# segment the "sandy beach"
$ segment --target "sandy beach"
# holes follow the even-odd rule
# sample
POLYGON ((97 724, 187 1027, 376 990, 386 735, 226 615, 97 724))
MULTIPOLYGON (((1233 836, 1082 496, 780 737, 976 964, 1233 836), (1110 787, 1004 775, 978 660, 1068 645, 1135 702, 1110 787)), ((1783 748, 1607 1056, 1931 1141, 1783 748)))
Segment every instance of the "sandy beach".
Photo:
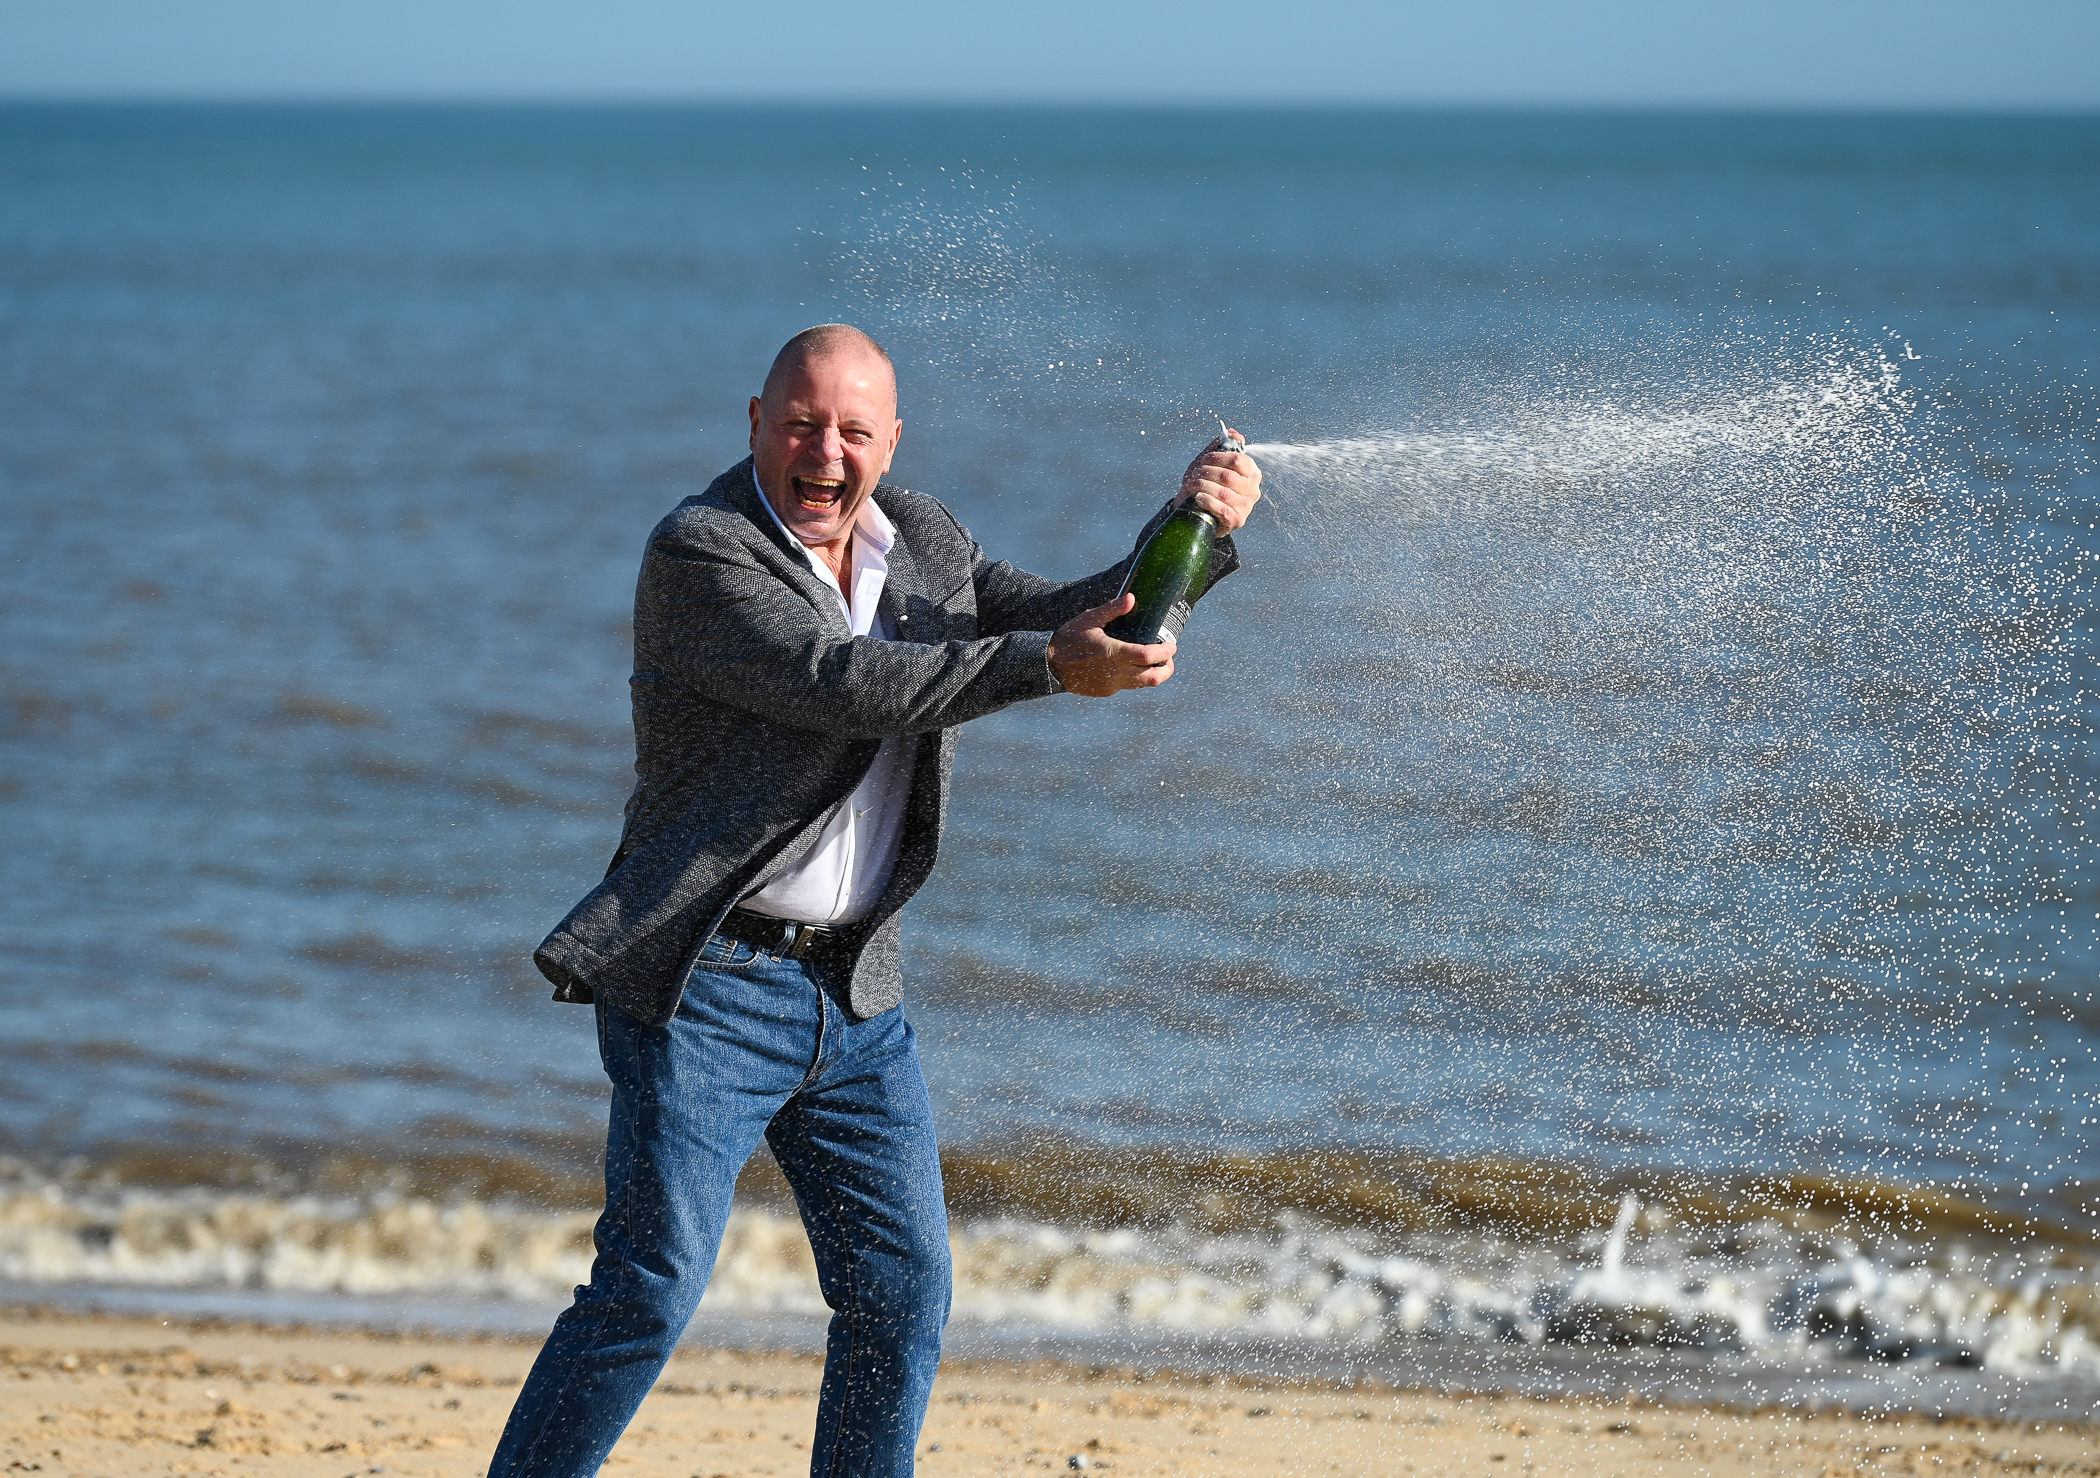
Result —
MULTIPOLYGON (((2100 1473, 2100 1433, 2091 1428, 1763 1411, 1716 1411, 1594 1400, 1555 1401, 1355 1388, 1269 1385, 1054 1365, 957 1362, 943 1368, 923 1440, 919 1471, 932 1476, 1083 1468, 1138 1475, 1273 1473, 1336 1475, 1487 1473, 1609 1474, 1651 1472, 1852 1475, 1943 1472, 2100 1473)), ((379 1475, 479 1476, 536 1343, 502 1338, 448 1339, 73 1315, 17 1308, 0 1312, 0 1473, 119 1478, 153 1473, 344 1478, 379 1475)), ((675 1358, 607 1467, 638 1478, 806 1472, 819 1364, 808 1357, 692 1349, 675 1358)))

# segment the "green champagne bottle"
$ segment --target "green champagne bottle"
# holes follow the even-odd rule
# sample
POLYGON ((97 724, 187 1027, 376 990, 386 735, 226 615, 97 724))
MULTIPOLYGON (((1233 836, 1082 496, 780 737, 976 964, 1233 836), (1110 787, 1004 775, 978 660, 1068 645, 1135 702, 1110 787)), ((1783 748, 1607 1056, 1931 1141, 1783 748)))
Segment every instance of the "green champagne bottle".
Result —
MULTIPOLYGON (((1211 515, 1185 504, 1172 512, 1137 552, 1119 595, 1129 591, 1137 596, 1134 609, 1103 627, 1107 635, 1137 645, 1178 640, 1209 580, 1212 544, 1218 529, 1211 515)), ((1220 437, 1219 450, 1243 452, 1245 444, 1227 432, 1220 437)))

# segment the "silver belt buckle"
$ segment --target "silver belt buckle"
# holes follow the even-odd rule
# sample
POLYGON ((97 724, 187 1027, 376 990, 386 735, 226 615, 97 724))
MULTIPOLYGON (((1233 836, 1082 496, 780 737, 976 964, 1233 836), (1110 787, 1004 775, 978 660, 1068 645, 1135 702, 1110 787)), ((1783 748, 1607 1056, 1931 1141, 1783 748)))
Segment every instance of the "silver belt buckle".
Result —
POLYGON ((783 958, 799 960, 821 941, 821 936, 827 936, 833 932, 827 927, 806 922, 788 921, 787 926, 787 939, 781 954, 783 958))

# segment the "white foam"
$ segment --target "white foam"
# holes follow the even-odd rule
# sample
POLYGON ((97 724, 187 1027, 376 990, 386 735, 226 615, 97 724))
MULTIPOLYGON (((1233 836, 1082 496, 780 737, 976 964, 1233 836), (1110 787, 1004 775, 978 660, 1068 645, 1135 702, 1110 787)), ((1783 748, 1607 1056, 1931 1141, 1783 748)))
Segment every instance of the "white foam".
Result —
MULTIPOLYGON (((1408 1337, 1661 1345, 1929 1359, 2010 1371, 2100 1375, 2100 1283, 2090 1268, 2034 1271, 1952 1255, 1933 1260, 1806 1245, 1778 1227, 1737 1228, 1727 1251, 1706 1250, 1628 1197, 1611 1232, 1568 1247, 1420 1236, 1385 1239, 1280 1219, 1269 1233, 1214 1236, 1186 1228, 1082 1230, 1007 1219, 955 1229, 955 1317, 987 1323, 1015 1322, 1079 1332, 1144 1329, 1364 1345, 1408 1337)), ((0 1188, 0 1278, 22 1283, 557 1299, 589 1276, 591 1215, 406 1199, 357 1201, 200 1191, 85 1191, 20 1180, 0 1188)), ((704 1306, 722 1311, 822 1313, 810 1245, 793 1215, 740 1207, 733 1215, 704 1306)))

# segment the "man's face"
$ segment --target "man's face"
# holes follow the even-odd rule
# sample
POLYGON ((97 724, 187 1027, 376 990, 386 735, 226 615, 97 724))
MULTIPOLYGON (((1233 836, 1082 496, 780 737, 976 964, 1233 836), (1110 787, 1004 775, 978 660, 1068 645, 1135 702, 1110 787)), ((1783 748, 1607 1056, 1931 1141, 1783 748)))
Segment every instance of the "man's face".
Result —
POLYGON ((833 351, 805 356, 788 370, 771 395, 751 399, 751 446, 759 485, 786 527, 807 545, 844 544, 860 509, 889 467, 901 433, 892 371, 877 355, 843 346, 833 351))

